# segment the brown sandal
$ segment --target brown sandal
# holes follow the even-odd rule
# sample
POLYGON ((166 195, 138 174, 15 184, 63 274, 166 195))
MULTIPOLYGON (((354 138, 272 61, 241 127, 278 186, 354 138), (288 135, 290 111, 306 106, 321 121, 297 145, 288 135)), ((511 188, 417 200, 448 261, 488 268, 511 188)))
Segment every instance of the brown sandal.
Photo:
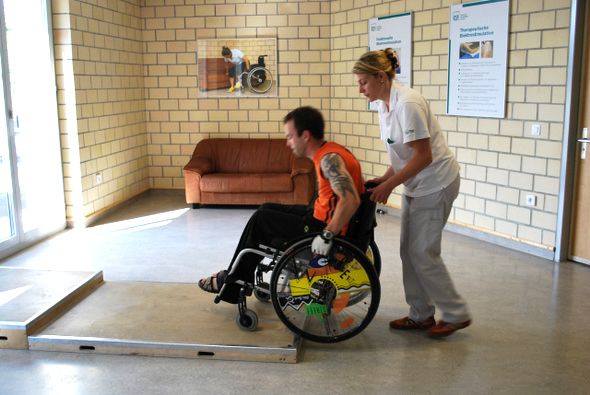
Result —
POLYGON ((227 275, 227 270, 221 270, 221 271, 205 279, 200 280, 198 284, 200 288, 209 293, 218 294, 220 289, 223 285, 225 278, 227 275), (215 278, 216 280, 216 284, 212 283, 215 278))

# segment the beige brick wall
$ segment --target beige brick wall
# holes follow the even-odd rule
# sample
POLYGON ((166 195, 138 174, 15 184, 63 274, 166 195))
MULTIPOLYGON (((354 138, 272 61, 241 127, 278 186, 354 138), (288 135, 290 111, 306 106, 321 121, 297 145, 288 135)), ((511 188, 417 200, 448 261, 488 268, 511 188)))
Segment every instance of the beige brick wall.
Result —
POLYGON ((60 124, 66 191, 66 210, 68 219, 86 217, 148 189, 148 153, 143 92, 143 57, 140 0, 79 1, 52 0, 60 124), (96 173, 101 173, 102 183, 96 183, 96 173))
MULTIPOLYGON (((368 49, 368 18, 413 11, 413 88, 423 93, 435 111, 450 145, 461 165, 462 187, 450 220, 536 243, 555 246, 555 239, 561 145, 563 131, 570 1, 511 0, 506 119, 456 117, 445 115, 449 8, 461 0, 336 0, 332 1, 236 0, 54 0, 56 48, 71 50, 76 86, 75 93, 81 176, 85 215, 147 188, 184 188, 182 168, 188 161, 196 143, 206 137, 236 137, 263 138, 284 136, 281 121, 286 112, 300 105, 312 105, 322 109, 329 123, 330 139, 348 146, 361 160, 365 177, 380 176, 390 165, 379 135, 377 114, 367 110, 366 100, 360 96, 350 70, 355 60, 368 49), (197 76, 197 39, 277 38, 278 97, 199 98, 197 76), (525 206, 526 194, 536 195, 537 207, 525 206), (103 172, 104 184, 94 185, 93 174, 103 172), (541 124, 541 136, 531 136, 531 125, 541 124)), ((60 105, 63 133, 73 125, 66 120, 63 83, 60 105)), ((401 188, 397 188, 389 202, 399 206, 401 188)))
MULTIPOLYGON (((202 139, 212 137, 282 138, 284 134, 281 120, 288 111, 301 105, 309 104, 324 110, 327 118, 330 105, 329 71, 330 53, 330 12, 329 1, 281 1, 277 2, 255 1, 158 1, 146 0, 142 11, 143 19, 144 61, 147 133, 149 152, 149 178, 151 188, 184 188, 182 167, 188 162, 196 144, 202 139), (278 63, 270 62, 269 68, 278 72, 278 97, 199 97, 197 78, 197 40, 219 39, 229 43, 242 38, 277 38, 278 63)), ((242 49, 253 63, 257 62, 258 51, 250 52, 242 49)), ((213 56, 220 56, 216 50, 213 56)))

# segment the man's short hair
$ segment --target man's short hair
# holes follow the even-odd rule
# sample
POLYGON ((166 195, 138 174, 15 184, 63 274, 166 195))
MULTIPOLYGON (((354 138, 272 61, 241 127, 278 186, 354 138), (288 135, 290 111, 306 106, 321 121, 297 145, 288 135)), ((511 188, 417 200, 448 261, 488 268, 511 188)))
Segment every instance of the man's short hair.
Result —
POLYGON ((299 137, 300 137, 305 130, 309 131, 313 138, 320 140, 324 138, 324 128, 325 126, 323 117, 320 111, 310 106, 305 106, 294 109, 284 117, 283 122, 285 124, 293 119, 295 128, 299 137))

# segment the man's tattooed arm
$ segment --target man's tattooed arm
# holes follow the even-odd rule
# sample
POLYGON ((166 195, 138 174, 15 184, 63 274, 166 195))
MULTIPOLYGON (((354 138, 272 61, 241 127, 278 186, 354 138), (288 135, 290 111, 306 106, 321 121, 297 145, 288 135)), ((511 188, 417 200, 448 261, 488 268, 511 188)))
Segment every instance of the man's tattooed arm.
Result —
POLYGON ((332 189, 339 198, 333 215, 331 220, 326 228, 334 234, 339 234, 348 223, 360 204, 360 199, 353 180, 346 167, 344 160, 340 155, 334 153, 330 153, 323 156, 321 160, 321 166, 323 174, 329 181, 332 189))
POLYGON ((335 153, 328 153, 321 158, 321 167, 324 174, 328 179, 335 193, 342 197, 346 197, 350 192, 353 196, 357 194, 355 185, 351 177, 346 168, 344 161, 341 156, 335 153))

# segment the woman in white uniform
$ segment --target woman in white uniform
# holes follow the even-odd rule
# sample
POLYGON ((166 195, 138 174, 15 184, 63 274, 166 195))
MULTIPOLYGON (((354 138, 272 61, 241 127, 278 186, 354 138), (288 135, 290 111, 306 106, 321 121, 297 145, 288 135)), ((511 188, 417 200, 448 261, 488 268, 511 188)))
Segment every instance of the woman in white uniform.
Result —
POLYGON ((439 124, 424 98, 417 92, 394 82, 397 58, 391 48, 365 53, 354 65, 353 70, 360 92, 371 102, 380 101, 378 109, 381 138, 385 143, 391 164, 383 176, 369 181, 379 185, 372 190, 372 200, 385 205, 395 187, 404 183, 402 202, 402 218, 400 242, 400 252, 403 268, 403 278, 406 300, 410 307, 408 316, 389 322, 392 329, 418 329, 427 330, 430 337, 445 337, 471 324, 471 317, 465 302, 456 290, 440 254, 442 233, 454 201, 458 195, 460 186, 459 165, 446 143, 439 124), (435 307, 442 311, 442 316, 438 323, 434 319, 435 307))
POLYGON ((234 90, 242 87, 241 81, 238 79, 244 71, 250 69, 250 63, 249 59, 245 56, 243 52, 237 49, 230 50, 228 47, 222 46, 222 55, 224 59, 225 63, 226 73, 229 77, 230 83, 230 88, 227 93, 233 92, 234 90))

